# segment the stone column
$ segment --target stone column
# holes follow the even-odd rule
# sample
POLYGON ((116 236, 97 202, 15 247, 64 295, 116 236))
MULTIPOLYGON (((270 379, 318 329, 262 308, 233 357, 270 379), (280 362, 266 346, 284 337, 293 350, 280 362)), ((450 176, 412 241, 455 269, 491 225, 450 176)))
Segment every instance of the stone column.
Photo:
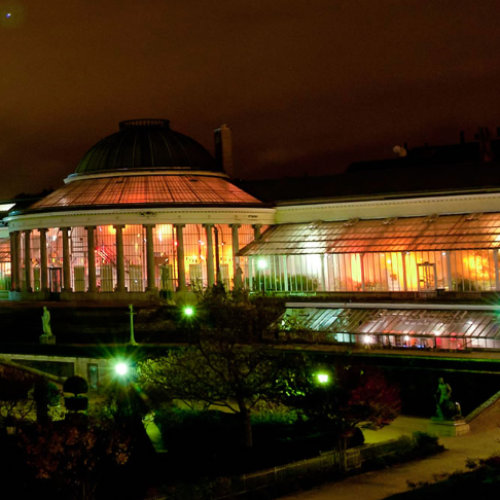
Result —
POLYGON ((248 258, 248 285, 249 291, 253 291, 253 257, 250 255, 248 258))
POLYGON ((495 274, 495 282, 496 290, 500 292, 500 285, 499 256, 499 250, 494 248, 493 253, 494 264, 495 274))
POLYGON ((254 240, 259 240, 261 236, 261 224, 255 224, 254 226, 253 224, 254 236, 254 240))
POLYGON ((402 264, 403 280, 404 290, 405 292, 408 291, 408 284, 407 273, 406 258, 406 254, 407 256, 408 252, 403 252, 401 253, 402 257, 402 264))
POLYGON ((123 235, 123 231, 124 225, 115 225, 114 227, 116 231, 116 257, 117 279, 117 285, 115 291, 120 292, 126 292, 125 281, 124 251, 123 235))
MULTIPOLYGON (((287 255, 283 255, 283 277, 284 283, 283 285, 284 291, 288 292, 289 290, 288 277, 288 266, 287 268, 288 261, 288 257, 287 255)), ((326 255, 324 255, 323 269, 325 267, 325 263, 326 255)))
POLYGON ((40 286, 42 292, 46 292, 49 288, 48 279, 47 251, 46 235, 47 229, 43 228, 38 230, 40 235, 40 272, 41 274, 40 279, 41 281, 40 286))
POLYGON ((207 283, 209 288, 213 287, 215 283, 214 253, 213 244, 212 230, 213 226, 212 224, 205 224, 204 226, 206 231, 207 243, 207 283))
POLYGON ((94 233, 95 229, 95 226, 87 226, 85 228, 87 232, 87 243, 88 265, 88 292, 97 292, 96 279, 96 275, 95 252, 95 237, 94 233))
POLYGON ((234 289, 240 289, 242 286, 242 273, 241 269, 239 265, 239 258, 237 254, 239 250, 239 243, 238 230, 241 226, 238 224, 231 224, 232 238, 232 246, 233 268, 233 275, 234 289))
POLYGON ((71 283, 71 267, 70 263, 69 240, 69 234, 68 232, 70 228, 66 227, 59 228, 62 232, 63 246, 63 290, 66 292, 72 292, 71 283))
POLYGON ((154 251, 154 247, 153 230, 155 225, 148 224, 143 226, 146 230, 147 271, 147 291, 158 291, 155 283, 155 270, 154 251))
POLYGON ((20 276, 19 267, 18 240, 19 232, 10 232, 10 239, 11 261, 11 290, 15 291, 19 291, 19 274, 20 276))
POLYGON ((33 291, 31 284, 31 274, 32 270, 31 253, 31 230, 24 230, 24 246, 25 280, 25 291, 29 292, 33 291))
POLYGON ((185 291, 186 289, 185 262, 184 257, 184 249, 183 232, 184 224, 175 224, 177 245, 177 256, 178 278, 178 291, 185 291))
POLYGON ((360 256, 360 263, 361 283, 361 289, 363 292, 366 291, 365 282, 365 278, 364 259, 364 253, 361 253, 360 256))
MULTIPOLYGON (((446 258, 447 280, 447 285, 448 291, 452 291, 453 289, 452 270, 451 253, 450 251, 446 251, 446 258)), ((495 269, 496 281, 496 288, 498 291, 500 283, 498 283, 498 271, 497 273, 498 266, 498 262, 497 260, 495 269)), ((497 255, 498 257, 498 252, 497 255)))

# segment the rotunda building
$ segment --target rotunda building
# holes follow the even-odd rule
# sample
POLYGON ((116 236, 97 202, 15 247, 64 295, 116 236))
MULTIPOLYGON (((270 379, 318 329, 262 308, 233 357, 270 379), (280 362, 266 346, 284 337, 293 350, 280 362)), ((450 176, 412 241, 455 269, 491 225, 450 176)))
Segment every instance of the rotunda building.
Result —
MULTIPOLYGON (((233 185, 223 167, 205 148, 193 139, 171 129, 168 120, 141 119, 121 122, 119 131, 101 140, 84 155, 73 174, 65 178, 65 185, 23 211, 11 214, 5 219, 8 224, 12 259, 12 298, 34 298, 47 299, 52 292, 63 300, 118 298, 142 298, 175 291, 199 291, 219 283, 227 289, 243 286, 250 275, 246 258, 237 256, 238 250, 260 236, 261 227, 274 223, 274 209, 233 185)), ((223 125, 216 137, 227 139, 229 129, 223 125)), ((218 143, 218 150, 228 153, 231 145, 218 143)))

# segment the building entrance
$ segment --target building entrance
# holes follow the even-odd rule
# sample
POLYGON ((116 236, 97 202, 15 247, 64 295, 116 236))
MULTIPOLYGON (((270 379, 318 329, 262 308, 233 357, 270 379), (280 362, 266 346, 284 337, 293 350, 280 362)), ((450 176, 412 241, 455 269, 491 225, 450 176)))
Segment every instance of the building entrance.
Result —
POLYGON ((49 283, 50 291, 54 293, 59 293, 61 292, 62 282, 62 269, 60 268, 50 268, 49 271, 49 283))
POLYGON ((436 264, 426 262, 421 264, 417 264, 418 276, 418 287, 419 291, 429 291, 436 290, 437 286, 436 285, 437 281, 436 276, 436 264))

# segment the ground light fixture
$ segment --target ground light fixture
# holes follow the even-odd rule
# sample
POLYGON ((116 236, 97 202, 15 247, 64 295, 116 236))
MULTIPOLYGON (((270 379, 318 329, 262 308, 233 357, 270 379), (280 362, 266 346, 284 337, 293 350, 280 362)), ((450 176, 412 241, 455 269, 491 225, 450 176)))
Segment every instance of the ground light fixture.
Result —
POLYGON ((324 385, 329 383, 330 379, 330 377, 328 373, 322 372, 320 372, 316 374, 316 378, 319 384, 320 384, 324 385))

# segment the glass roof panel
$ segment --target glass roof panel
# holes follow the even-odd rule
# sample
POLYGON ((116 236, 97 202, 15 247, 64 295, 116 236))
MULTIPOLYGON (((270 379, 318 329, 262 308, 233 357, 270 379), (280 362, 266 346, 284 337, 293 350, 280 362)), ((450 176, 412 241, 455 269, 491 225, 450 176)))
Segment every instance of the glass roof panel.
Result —
POLYGON ((498 312, 488 311, 457 311, 386 309, 340 309, 288 308, 278 323, 289 325, 293 324, 295 329, 316 331, 328 333, 339 333, 384 335, 388 334, 439 337, 500 338, 500 320, 498 312))
POLYGON ((89 206, 99 206, 123 204, 191 204, 195 205, 242 204, 261 204, 258 200, 222 178, 216 177, 188 175, 165 175, 143 176, 136 176, 99 178, 74 181, 57 190, 33 205, 30 209, 42 209, 89 206))
POLYGON ((422 217, 397 218, 388 223, 386 219, 378 219, 358 220, 354 225, 344 221, 286 224, 271 227, 263 234, 260 240, 251 243, 240 251, 239 255, 257 255, 319 253, 358 253, 437 250, 481 249, 500 248, 500 213, 484 214, 444 215, 436 218, 422 217), (293 247, 288 246, 293 242, 293 247))

